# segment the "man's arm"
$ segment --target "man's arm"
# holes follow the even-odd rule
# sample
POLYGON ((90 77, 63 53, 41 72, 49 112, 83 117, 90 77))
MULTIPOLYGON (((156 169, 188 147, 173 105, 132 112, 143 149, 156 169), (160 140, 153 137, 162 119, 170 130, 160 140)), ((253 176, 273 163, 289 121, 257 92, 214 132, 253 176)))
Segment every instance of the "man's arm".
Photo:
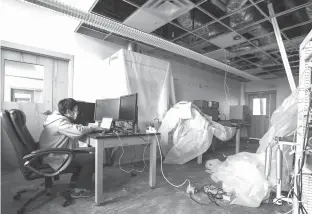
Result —
POLYGON ((74 124, 67 120, 62 120, 59 125, 59 132, 62 134, 67 136, 71 138, 76 138, 76 139, 81 137, 86 134, 91 132, 94 130, 93 127, 84 126, 79 124, 74 124))

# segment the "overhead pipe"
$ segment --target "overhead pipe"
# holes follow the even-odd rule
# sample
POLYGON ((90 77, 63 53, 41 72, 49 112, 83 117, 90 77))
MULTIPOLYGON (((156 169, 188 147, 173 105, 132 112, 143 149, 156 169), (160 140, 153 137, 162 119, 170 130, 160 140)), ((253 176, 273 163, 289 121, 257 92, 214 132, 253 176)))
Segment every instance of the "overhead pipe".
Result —
POLYGON ((255 76, 242 71, 227 65, 223 63, 178 45, 158 37, 141 31, 130 27, 118 22, 112 20, 108 18, 87 12, 81 10, 69 5, 63 3, 56 0, 19 0, 19 1, 31 3, 54 11, 64 14, 77 19, 87 24, 122 36, 128 38, 151 45, 155 47, 160 48, 179 55, 189 58, 208 65, 233 74, 240 76, 249 80, 258 81, 262 82, 267 85, 267 82, 255 76))

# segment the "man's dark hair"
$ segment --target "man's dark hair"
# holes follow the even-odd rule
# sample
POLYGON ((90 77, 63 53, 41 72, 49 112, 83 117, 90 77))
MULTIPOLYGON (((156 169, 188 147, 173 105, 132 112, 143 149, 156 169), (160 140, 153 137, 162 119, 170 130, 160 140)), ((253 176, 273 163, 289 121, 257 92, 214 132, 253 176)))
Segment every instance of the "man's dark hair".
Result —
POLYGON ((64 115, 66 114, 67 110, 71 110, 72 111, 76 105, 78 105, 77 101, 71 98, 65 98, 67 99, 63 99, 59 101, 58 105, 58 109, 61 114, 64 115))

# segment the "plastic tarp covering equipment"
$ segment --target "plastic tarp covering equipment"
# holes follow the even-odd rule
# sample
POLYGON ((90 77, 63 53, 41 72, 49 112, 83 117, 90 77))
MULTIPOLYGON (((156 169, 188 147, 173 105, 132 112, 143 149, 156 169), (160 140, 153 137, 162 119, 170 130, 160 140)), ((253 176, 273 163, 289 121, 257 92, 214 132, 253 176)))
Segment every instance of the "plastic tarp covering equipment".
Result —
POLYGON ((102 71, 108 74, 102 79, 103 83, 112 86, 106 90, 108 91, 102 93, 110 94, 110 97, 101 97, 104 98, 113 98, 134 93, 138 93, 138 117, 139 127, 142 131, 146 129, 146 125, 155 120, 155 118, 162 119, 170 107, 176 103, 174 88, 173 78, 171 70, 170 62, 131 51, 121 49, 106 60, 108 65, 107 67, 107 71, 102 71))
POLYGON ((164 163, 177 164, 183 164, 203 154, 210 147, 214 134, 219 140, 226 141, 232 138, 236 132, 236 128, 232 127, 225 127, 213 121, 190 102, 182 101, 172 107, 166 114, 159 129, 161 136, 161 148, 162 152, 165 157, 164 163))
POLYGON ((243 206, 252 207, 259 207, 262 201, 268 196, 269 192, 269 185, 265 177, 264 172, 264 167, 263 163, 265 158, 265 154, 257 154, 242 152, 235 155, 230 156, 223 162, 216 160, 211 160, 206 163, 207 172, 211 173, 211 177, 213 181, 218 182, 222 182, 222 188, 225 192, 232 193, 234 196, 230 204, 235 204, 243 206))

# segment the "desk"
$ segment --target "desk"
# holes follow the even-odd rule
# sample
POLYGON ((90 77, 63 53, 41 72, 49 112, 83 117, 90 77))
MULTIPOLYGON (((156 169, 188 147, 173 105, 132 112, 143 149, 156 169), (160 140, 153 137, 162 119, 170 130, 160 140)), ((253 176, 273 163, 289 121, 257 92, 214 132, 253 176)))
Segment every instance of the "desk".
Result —
MULTIPOLYGON (((119 147, 121 144, 117 135, 107 135, 99 133, 94 133, 86 135, 89 137, 89 144, 95 148, 95 202, 97 206, 104 202, 103 185, 103 177, 104 149, 107 148, 119 147)), ((155 134, 139 133, 141 134, 119 135, 122 142, 122 146, 126 146, 143 145, 149 143, 145 141, 149 141, 151 143, 150 148, 150 157, 149 178, 149 183, 150 187, 154 188, 156 181, 156 161, 157 157, 156 155, 157 147, 157 143, 155 134)), ((158 136, 161 134, 157 133, 156 135, 158 136)))

